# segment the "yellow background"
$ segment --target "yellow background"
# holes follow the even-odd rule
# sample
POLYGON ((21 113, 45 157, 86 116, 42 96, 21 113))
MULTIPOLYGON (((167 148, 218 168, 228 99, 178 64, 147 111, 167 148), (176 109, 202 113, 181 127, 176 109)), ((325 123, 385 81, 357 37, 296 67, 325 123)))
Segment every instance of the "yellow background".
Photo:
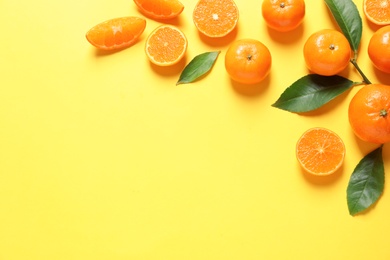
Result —
MULTIPOLYGON (((104 1, 54 1, 44 0, 26 1, 0 0, 0 260, 7 260, 156 259, 390 259, 389 243, 390 225, 390 194, 386 182, 384 194, 372 209, 355 217, 349 215, 346 202, 346 190, 350 175, 361 158, 378 146, 360 141, 354 136, 348 123, 347 110, 349 101, 359 87, 354 88, 319 110, 303 115, 293 114, 271 107, 283 91, 296 80, 307 73, 302 54, 303 43, 311 33, 324 28, 338 28, 323 1, 306 0, 306 16, 302 26, 290 33, 278 33, 267 28, 261 14, 261 1, 236 0, 241 15, 237 30, 224 39, 211 40, 199 35, 192 21, 192 11, 197 1, 181 0, 186 7, 179 18, 169 22, 179 27, 187 36, 189 43, 186 59, 171 68, 160 68, 150 64, 143 51, 146 36, 161 23, 147 18, 147 27, 138 42, 130 48, 109 54, 98 51, 85 40, 85 33, 94 25, 108 19, 123 16, 141 16, 132 0, 104 1), (302 172, 295 158, 295 143, 305 130, 318 126, 326 127, 338 133, 345 143, 347 151, 344 166, 332 177, 314 178, 302 172), (230 43, 241 38, 256 38, 269 47, 273 58, 272 72, 260 85, 245 86, 231 82, 224 68, 224 56, 230 43), (181 70, 196 54, 216 50, 222 51, 211 73, 194 83, 176 86, 181 70)), ((362 0, 354 0, 362 16, 364 30, 358 62, 372 82, 390 83, 389 76, 375 70, 368 59, 367 47, 370 36, 378 28, 366 22, 362 10, 362 0)), ((362 80, 351 65, 341 74, 355 81, 362 80)), ((384 145, 385 170, 390 171, 390 146, 384 145)))

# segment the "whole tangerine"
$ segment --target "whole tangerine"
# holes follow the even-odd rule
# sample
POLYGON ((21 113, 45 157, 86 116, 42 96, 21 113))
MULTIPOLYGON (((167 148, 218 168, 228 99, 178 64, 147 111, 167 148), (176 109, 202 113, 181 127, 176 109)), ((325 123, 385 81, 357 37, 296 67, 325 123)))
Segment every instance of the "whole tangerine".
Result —
POLYGON ((386 143, 390 141, 390 86, 379 84, 370 84, 363 87, 354 95, 350 102, 348 112, 349 121, 353 131, 361 140, 368 142, 380 144, 386 143))
POLYGON ((253 39, 242 39, 234 42, 230 45, 225 55, 225 67, 230 77, 235 81, 245 84, 255 84, 261 82, 270 72, 271 67, 272 63, 272 59, 271 54, 269 50, 264 44, 257 40, 253 39))
POLYGON ((305 4, 304 0, 264 0, 262 4, 262 14, 265 21, 268 26, 273 29, 282 32, 286 32, 294 30, 296 28, 303 22, 305 14, 305 4))
POLYGON ((325 76, 329 76, 337 74, 344 70, 348 66, 352 53, 349 42, 341 32, 333 29, 323 29, 312 34, 306 41, 303 51, 306 64, 309 70, 317 74, 325 76))
POLYGON ((390 73, 390 25, 381 28, 376 31, 372 36, 369 43, 368 48, 368 54, 370 59, 375 67, 379 70, 386 73, 390 73))

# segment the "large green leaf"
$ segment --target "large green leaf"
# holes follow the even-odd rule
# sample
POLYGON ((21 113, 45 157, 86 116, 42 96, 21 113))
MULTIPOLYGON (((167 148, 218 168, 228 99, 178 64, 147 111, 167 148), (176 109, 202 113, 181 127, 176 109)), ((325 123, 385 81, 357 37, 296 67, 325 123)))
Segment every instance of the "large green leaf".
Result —
POLYGON ((309 74, 299 79, 286 89, 279 98, 272 106, 295 113, 306 112, 314 110, 324 105, 353 86, 355 83, 348 79, 338 75, 332 76, 322 76, 315 74, 309 74))
POLYGON ((362 35, 362 20, 358 10, 355 4, 352 0, 324 0, 330 10, 337 23, 345 36, 348 40, 353 50, 356 54, 358 50, 362 35))
POLYGON ((351 176, 348 186, 347 191, 347 202, 350 215, 354 215, 367 209, 378 200, 383 191, 384 187, 385 174, 384 173, 384 167, 382 155, 382 145, 380 147, 366 155, 358 164, 355 169, 351 176))
POLYGON ((184 69, 182 72, 176 85, 188 83, 190 83, 194 81, 205 74, 211 69, 215 62, 220 52, 221 51, 216 51, 212 52, 208 52, 197 55, 184 69))

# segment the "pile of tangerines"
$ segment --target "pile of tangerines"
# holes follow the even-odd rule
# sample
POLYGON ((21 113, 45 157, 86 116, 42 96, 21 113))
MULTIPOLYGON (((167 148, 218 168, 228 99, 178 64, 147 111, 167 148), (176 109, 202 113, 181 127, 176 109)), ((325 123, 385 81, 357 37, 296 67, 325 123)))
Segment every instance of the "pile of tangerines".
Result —
MULTIPOLYGON (((379 84, 368 84, 359 90, 350 102, 349 111, 349 120, 353 130, 360 139, 369 142, 382 144, 390 141, 390 86, 379 84)), ((325 29, 314 33, 307 40, 303 48, 303 54, 307 67, 311 72, 319 75, 328 76, 336 75, 346 68, 351 60, 352 52, 349 42, 341 32, 333 29, 325 29)), ((327 175, 336 171, 342 164, 345 153, 344 144, 336 134, 328 129, 314 128, 304 133, 298 142, 296 150, 298 160, 305 170, 316 175, 327 175)), ((225 68, 230 77, 235 81, 245 84, 255 84, 260 82, 269 74, 272 64, 272 58, 269 49, 262 43, 255 39, 242 39, 234 42, 230 45, 225 55, 225 68)), ((238 23, 239 13, 237 6, 233 0, 198 0, 193 12, 193 22, 200 33, 212 38, 223 37, 232 32, 238 23)), ((103 50, 119 50, 133 45, 146 28, 146 20, 141 17, 121 17, 98 24, 87 32, 86 37, 89 42, 96 47, 103 50)), ((368 54, 374 66, 385 73, 390 73, 390 0, 364 0, 363 10, 368 20, 383 27, 373 34, 368 47, 368 54)), ((172 25, 164 24, 152 31, 145 41, 145 53, 151 62, 160 66, 168 66, 178 63, 184 56, 187 49, 187 40, 185 34, 178 28, 172 25)), ((293 31, 303 22, 305 15, 305 0, 262 0, 262 15, 268 27, 281 32, 293 31)), ((172 19, 180 15, 185 7, 179 0, 134 0, 140 11, 147 17, 158 20, 172 19)))

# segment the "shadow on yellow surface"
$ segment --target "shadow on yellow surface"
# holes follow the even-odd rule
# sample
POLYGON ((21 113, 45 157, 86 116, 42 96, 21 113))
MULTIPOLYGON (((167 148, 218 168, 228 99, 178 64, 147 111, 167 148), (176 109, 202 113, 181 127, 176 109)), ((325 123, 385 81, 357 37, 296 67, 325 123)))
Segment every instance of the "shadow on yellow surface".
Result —
POLYGON ((266 91, 269 87, 271 79, 270 78, 271 75, 268 75, 263 81, 257 84, 242 84, 232 80, 231 81, 232 88, 239 94, 250 97, 252 97, 260 95, 266 91))
POLYGON ((304 178, 309 182, 316 185, 330 185, 338 181, 343 173, 343 166, 342 166, 334 173, 329 175, 323 176, 317 176, 309 173, 300 167, 301 172, 304 178))
POLYGON ((181 72, 185 67, 188 61, 188 58, 186 54, 178 63, 171 66, 159 66, 154 64, 150 62, 150 66, 154 73, 158 73, 156 74, 167 76, 180 75, 181 72))
POLYGON ((198 31, 198 35, 202 42, 212 47, 226 47, 230 45, 236 38, 238 33, 239 27, 239 25, 237 25, 229 34, 223 37, 215 38, 209 37, 203 34, 198 31))
POLYGON ((295 42, 301 40, 304 34, 305 27, 302 23, 299 27, 289 32, 279 32, 271 28, 267 27, 267 33, 273 41, 290 46, 295 42))

